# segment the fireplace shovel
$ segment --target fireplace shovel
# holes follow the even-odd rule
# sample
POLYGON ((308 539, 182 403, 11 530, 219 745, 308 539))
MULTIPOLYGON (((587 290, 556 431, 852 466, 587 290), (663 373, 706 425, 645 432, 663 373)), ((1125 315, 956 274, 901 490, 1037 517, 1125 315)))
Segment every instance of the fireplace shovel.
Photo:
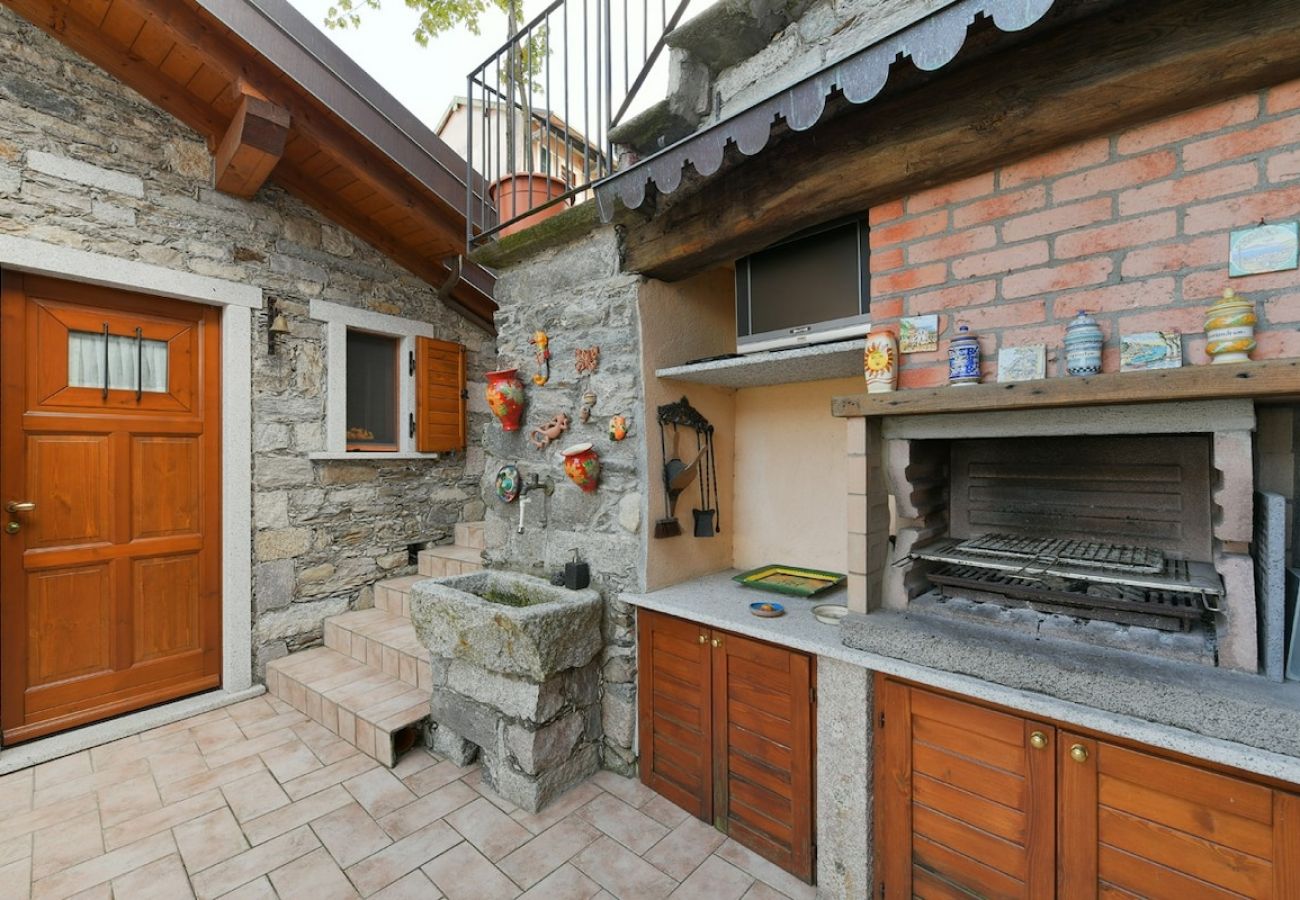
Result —
POLYGON ((666 538, 680 535, 682 531, 680 524, 675 517, 675 508, 679 495, 698 477, 700 460, 703 454, 703 449, 690 464, 683 463, 681 459, 674 457, 664 465, 664 479, 666 495, 666 517, 655 521, 654 538, 666 538))

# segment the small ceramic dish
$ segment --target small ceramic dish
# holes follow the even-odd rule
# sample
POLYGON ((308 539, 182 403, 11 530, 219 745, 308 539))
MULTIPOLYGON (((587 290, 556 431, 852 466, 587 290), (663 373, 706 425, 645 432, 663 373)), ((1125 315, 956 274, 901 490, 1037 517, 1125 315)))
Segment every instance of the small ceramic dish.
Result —
POLYGON ((812 612, 817 620, 825 624, 839 624, 842 619, 847 615, 848 611, 846 605, 834 604, 820 604, 812 608, 812 612))
POLYGON ((759 617, 778 617, 785 614, 785 608, 779 603, 767 601, 750 603, 749 608, 752 614, 759 617))

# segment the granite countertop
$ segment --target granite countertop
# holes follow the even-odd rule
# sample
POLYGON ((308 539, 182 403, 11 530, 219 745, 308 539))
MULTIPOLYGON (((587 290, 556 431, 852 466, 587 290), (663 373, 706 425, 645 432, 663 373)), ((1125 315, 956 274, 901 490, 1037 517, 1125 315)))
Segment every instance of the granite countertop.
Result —
POLYGON ((1026 639, 991 633, 978 626, 933 621, 924 616, 885 612, 849 616, 841 626, 819 623, 810 609, 821 603, 847 603, 847 591, 841 588, 808 600, 744 588, 730 580, 739 571, 728 570, 643 594, 621 593, 623 602, 834 660, 1106 734, 1110 734, 1300 785, 1300 728, 1300 684, 1276 685, 1259 678, 1182 663, 1158 664, 1146 683, 1137 678, 1144 666, 1125 665, 1135 654, 1079 647, 1066 641, 1026 639), (749 603, 774 599, 787 609, 785 617, 761 618, 750 614, 749 603), (866 650, 842 644, 845 637, 866 650))

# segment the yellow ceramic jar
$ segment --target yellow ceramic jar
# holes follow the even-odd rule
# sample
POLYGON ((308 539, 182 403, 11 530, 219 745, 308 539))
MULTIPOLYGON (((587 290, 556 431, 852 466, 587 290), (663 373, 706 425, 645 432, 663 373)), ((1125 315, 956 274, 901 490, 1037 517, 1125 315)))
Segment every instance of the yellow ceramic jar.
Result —
POLYGON ((1206 351, 1214 364, 1248 361, 1251 353, 1257 345, 1253 335, 1257 319, 1254 302, 1236 294, 1232 288, 1226 288, 1222 297, 1210 307, 1204 324, 1207 338, 1206 351))

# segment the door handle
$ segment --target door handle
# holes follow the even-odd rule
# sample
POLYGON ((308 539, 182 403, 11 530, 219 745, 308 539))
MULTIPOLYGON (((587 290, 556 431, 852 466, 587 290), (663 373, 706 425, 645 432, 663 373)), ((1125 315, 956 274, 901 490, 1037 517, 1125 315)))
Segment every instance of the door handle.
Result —
POLYGON ((9 501, 6 505, 6 511, 12 514, 23 512, 30 512, 35 510, 36 504, 31 501, 9 501))

